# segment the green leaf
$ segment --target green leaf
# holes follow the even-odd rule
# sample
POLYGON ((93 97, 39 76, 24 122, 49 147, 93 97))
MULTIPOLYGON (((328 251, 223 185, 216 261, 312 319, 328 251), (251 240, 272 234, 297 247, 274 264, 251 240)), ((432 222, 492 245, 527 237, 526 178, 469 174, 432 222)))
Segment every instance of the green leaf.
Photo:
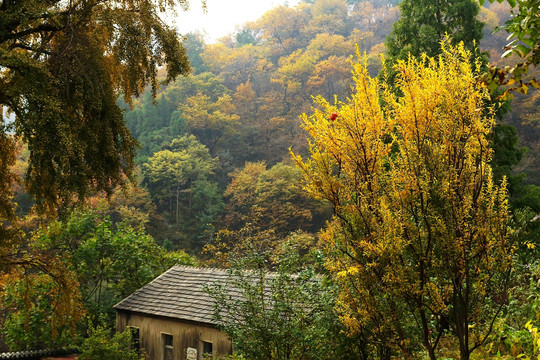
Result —
POLYGON ((501 56, 501 58, 507 57, 511 55, 513 51, 513 49, 508 49, 510 50, 506 50, 501 56))
POLYGON ((522 69, 518 67, 515 67, 509 72, 513 74, 515 80, 518 81, 521 79, 522 73, 522 69))
MULTIPOLYGON (((516 39, 513 40, 506 45, 506 47, 515 47, 515 43, 516 44, 518 40, 516 39)), ((511 35, 513 36, 516 34, 511 35)), ((508 40, 511 38, 506 39, 508 40)))
POLYGON ((533 40, 530 38, 525 38, 521 40, 527 45, 532 48, 535 44, 534 40, 533 40))
POLYGON ((519 51, 521 57, 525 57, 526 56, 530 53, 531 50, 532 49, 524 45, 521 44, 516 46, 515 50, 519 51))
POLYGON ((526 29, 528 26, 528 24, 530 20, 530 16, 527 16, 521 20, 520 25, 522 28, 526 29))

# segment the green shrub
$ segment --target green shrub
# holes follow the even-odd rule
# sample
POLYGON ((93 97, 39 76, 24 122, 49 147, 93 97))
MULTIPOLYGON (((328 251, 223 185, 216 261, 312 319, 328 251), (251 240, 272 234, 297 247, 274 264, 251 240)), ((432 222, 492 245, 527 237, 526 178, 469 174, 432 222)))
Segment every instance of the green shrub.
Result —
POLYGON ((138 354, 137 349, 132 349, 132 338, 130 330, 127 328, 123 332, 112 335, 110 330, 103 326, 98 326, 94 329, 91 329, 89 337, 83 341, 81 348, 81 354, 79 357, 80 360, 139 360, 144 359, 144 354, 138 354))

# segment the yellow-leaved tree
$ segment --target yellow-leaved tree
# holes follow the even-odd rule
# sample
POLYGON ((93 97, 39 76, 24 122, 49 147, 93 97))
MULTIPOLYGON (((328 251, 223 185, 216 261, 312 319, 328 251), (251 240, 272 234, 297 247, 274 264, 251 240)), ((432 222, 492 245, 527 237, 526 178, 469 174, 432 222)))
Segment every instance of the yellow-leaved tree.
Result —
POLYGON ((493 112, 487 105, 488 95, 474 80, 480 65, 462 45, 454 47, 445 42, 440 57, 411 58, 397 63, 397 92, 392 92, 386 84, 370 77, 361 61, 353 65, 354 92, 347 101, 332 104, 318 96, 312 116, 303 115, 304 126, 310 136, 310 159, 292 154, 305 175, 305 187, 315 197, 328 200, 333 205, 335 217, 320 236, 329 253, 327 265, 340 285, 339 315, 351 333, 364 333, 379 358, 417 358, 421 352, 436 360, 442 339, 453 341, 463 360, 488 340, 493 324, 505 303, 505 291, 512 265, 508 226, 509 213, 505 180, 498 186, 493 183, 489 162, 492 154, 487 137, 494 125, 493 112))

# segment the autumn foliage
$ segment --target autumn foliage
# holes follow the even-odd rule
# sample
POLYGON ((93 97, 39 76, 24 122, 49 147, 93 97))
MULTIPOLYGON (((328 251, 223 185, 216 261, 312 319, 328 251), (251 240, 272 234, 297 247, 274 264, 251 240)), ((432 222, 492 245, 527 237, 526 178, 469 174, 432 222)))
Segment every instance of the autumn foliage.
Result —
POLYGON ((310 136, 310 160, 295 155, 295 159, 304 172, 306 188, 313 196, 331 201, 335 212, 334 220, 321 235, 330 256, 327 265, 337 278, 341 291, 339 306, 342 319, 351 333, 363 333, 381 358, 388 359, 397 355, 403 358, 414 358, 420 343, 431 359, 435 359, 441 338, 453 337, 462 359, 469 359, 470 353, 485 342, 505 296, 505 284, 511 268, 511 248, 507 226, 509 215, 505 179, 499 186, 493 183, 489 162, 492 156, 487 137, 494 124, 492 109, 487 106, 488 94, 476 83, 475 74, 480 66, 462 46, 454 47, 444 43, 440 57, 411 58, 397 63, 397 95, 383 82, 369 76, 364 62, 354 64, 354 94, 345 102, 330 103, 318 96, 312 116, 303 115, 304 126, 310 136))

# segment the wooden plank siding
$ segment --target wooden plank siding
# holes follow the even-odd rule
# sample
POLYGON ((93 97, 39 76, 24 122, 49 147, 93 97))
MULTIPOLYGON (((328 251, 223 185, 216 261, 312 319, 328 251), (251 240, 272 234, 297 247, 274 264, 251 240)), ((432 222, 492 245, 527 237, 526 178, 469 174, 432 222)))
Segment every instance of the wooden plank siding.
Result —
POLYGON ((232 354, 232 343, 226 334, 218 330, 212 322, 213 306, 213 300, 204 290, 205 286, 223 282, 227 277, 227 271, 218 269, 206 269, 175 266, 145 286, 115 305, 116 313, 116 331, 124 331, 126 327, 138 328, 139 337, 139 347, 145 353, 148 360, 187 360, 186 352, 188 348, 197 349, 197 360, 201 360, 203 356, 204 342, 212 344, 212 354, 227 355, 232 354), (172 335, 173 359, 165 358, 165 342, 163 334, 172 335))
POLYGON ((173 350, 174 356, 173 360, 186 360, 186 352, 188 347, 197 349, 198 359, 202 359, 203 347, 203 341, 212 343, 214 353, 225 355, 232 354, 232 344, 226 334, 211 326, 200 323, 177 320, 163 317, 149 316, 145 314, 141 314, 118 310, 116 313, 116 325, 117 331, 122 331, 127 327, 134 327, 139 329, 140 347, 144 352, 149 360, 163 360, 164 356, 163 351, 164 347, 162 334, 168 334, 173 336, 173 350))

